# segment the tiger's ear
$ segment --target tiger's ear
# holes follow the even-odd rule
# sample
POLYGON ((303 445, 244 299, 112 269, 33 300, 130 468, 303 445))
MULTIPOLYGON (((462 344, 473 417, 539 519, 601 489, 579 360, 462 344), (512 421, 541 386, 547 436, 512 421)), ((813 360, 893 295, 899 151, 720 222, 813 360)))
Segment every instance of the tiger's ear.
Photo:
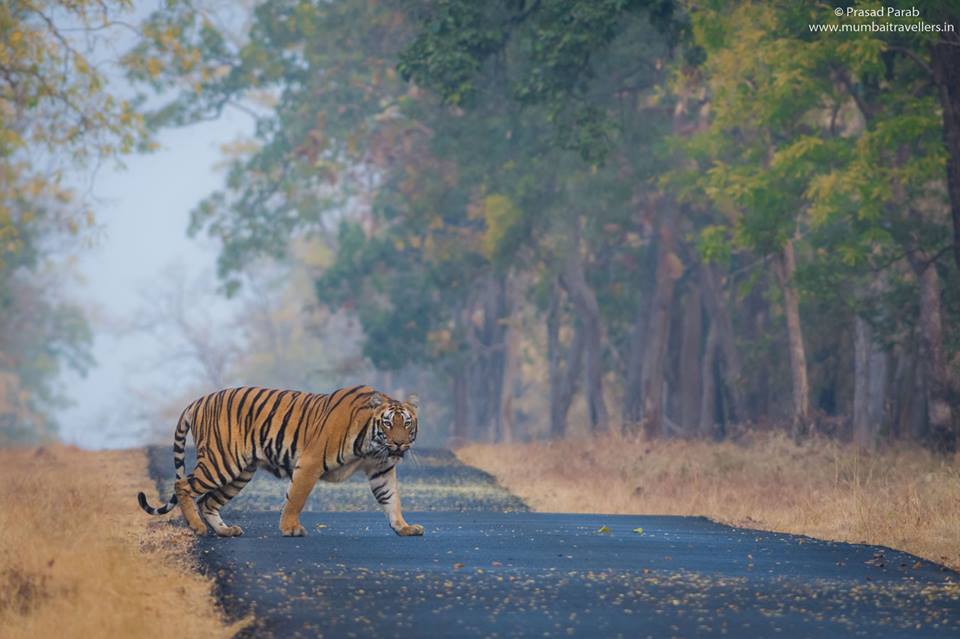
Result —
POLYGON ((411 394, 406 399, 405 403, 409 405, 415 409, 418 409, 420 404, 420 398, 415 394, 411 394))
POLYGON ((385 400, 384 396, 379 392, 375 392, 370 398, 365 405, 369 408, 375 408, 384 404, 385 400))

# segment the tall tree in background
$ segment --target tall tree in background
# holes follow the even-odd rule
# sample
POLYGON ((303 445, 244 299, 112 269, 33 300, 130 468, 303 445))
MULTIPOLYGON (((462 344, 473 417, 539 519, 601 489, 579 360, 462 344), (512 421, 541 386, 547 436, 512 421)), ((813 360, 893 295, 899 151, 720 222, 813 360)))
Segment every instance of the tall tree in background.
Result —
POLYGON ((699 142, 713 157, 706 189, 715 205, 733 212, 732 238, 735 244, 753 251, 781 247, 774 263, 783 294, 793 372, 795 419, 802 419, 809 387, 797 292, 805 293, 812 300, 829 300, 838 286, 850 292, 844 313, 855 313, 858 387, 854 388, 875 398, 853 397, 864 427, 866 405, 882 404, 881 379, 870 383, 864 357, 880 358, 872 336, 868 338, 869 298, 890 285, 890 279, 912 269, 919 296, 919 317, 903 319, 918 330, 929 391, 928 406, 932 428, 940 439, 949 440, 956 428, 948 407, 951 382, 944 358, 939 322, 942 292, 937 277, 937 259, 945 250, 937 165, 943 149, 936 136, 940 119, 931 102, 934 88, 916 71, 917 57, 895 55, 902 47, 868 31, 857 37, 833 35, 803 36, 803 26, 821 18, 814 7, 792 11, 776 6, 761 8, 745 5, 732 11, 725 8, 697 14, 698 36, 707 49, 715 115, 709 132, 699 142), (746 51, 764 51, 764 56, 745 56, 746 51), (799 291, 798 278, 812 284, 799 291))

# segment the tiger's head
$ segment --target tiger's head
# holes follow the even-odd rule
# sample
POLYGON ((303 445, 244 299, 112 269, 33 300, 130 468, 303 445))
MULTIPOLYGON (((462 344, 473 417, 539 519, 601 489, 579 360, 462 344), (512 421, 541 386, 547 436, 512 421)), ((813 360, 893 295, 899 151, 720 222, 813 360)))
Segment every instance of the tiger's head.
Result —
POLYGON ((411 395, 403 402, 390 398, 380 393, 376 393, 368 405, 374 408, 372 419, 372 430, 370 454, 377 457, 401 459, 416 439, 418 427, 417 409, 419 402, 415 395, 411 395))

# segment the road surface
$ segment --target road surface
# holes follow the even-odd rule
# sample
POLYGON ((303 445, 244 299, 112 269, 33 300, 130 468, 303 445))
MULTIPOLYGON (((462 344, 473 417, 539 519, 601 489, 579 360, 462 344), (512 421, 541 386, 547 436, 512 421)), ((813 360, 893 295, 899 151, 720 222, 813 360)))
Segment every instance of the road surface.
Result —
MULTIPOLYGON (((282 539, 277 528, 278 513, 256 510, 262 503, 254 490, 243 508, 227 507, 224 518, 245 528, 245 537, 229 539, 203 538, 197 546, 201 565, 217 579, 220 600, 233 618, 253 612, 257 621, 243 637, 566 637, 960 637, 960 574, 891 549, 820 541, 809 538, 722 526, 701 518, 675 517, 545 514, 527 512, 485 474, 463 466, 444 453, 426 453, 419 468, 401 468, 401 488, 420 486, 418 503, 430 512, 408 512, 408 521, 426 526, 424 538, 394 537, 380 512, 322 512, 324 505, 353 510, 367 505, 328 503, 321 495, 302 519, 309 537, 282 539), (446 498, 441 488, 447 481, 452 488, 446 498), (483 497, 478 501, 465 497, 474 493, 483 497)), ((279 490, 264 482, 264 494, 273 495, 279 490)))

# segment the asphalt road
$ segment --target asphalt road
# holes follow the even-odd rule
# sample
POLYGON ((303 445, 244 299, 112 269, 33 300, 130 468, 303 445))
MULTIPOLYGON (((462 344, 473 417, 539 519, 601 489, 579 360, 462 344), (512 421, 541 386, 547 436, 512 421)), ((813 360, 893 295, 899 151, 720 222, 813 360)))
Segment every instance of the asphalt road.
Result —
POLYGON ((584 637, 960 637, 960 587, 957 574, 903 553, 874 547, 823 542, 807 538, 724 527, 700 518, 542 514, 532 513, 413 513, 407 519, 427 527, 423 538, 395 538, 379 513, 307 513, 302 520, 311 535, 297 540, 279 537, 276 513, 243 513, 234 518, 247 529, 245 537, 223 540, 207 537, 198 545, 202 562, 218 579, 222 601, 231 616, 254 612, 258 621, 244 636, 405 637, 579 636, 584 637))
MULTIPOLYGON (((960 574, 912 556, 885 548, 818 541, 808 538, 721 526, 701 518, 527 513, 523 503, 497 485, 490 475, 461 464, 447 451, 422 450, 418 462, 405 461, 399 472, 408 521, 426 526, 424 538, 394 537, 363 480, 340 485, 318 484, 302 518, 308 538, 281 538, 277 526, 285 485, 262 472, 224 511, 226 521, 242 525, 247 533, 239 538, 204 537, 196 547, 202 567, 217 579, 220 599, 229 615, 239 618, 253 611, 256 621, 242 637, 507 637, 511 636, 652 637, 960 637, 960 574)), ((166 447, 151 451, 151 470, 165 492, 173 467, 166 447)))

